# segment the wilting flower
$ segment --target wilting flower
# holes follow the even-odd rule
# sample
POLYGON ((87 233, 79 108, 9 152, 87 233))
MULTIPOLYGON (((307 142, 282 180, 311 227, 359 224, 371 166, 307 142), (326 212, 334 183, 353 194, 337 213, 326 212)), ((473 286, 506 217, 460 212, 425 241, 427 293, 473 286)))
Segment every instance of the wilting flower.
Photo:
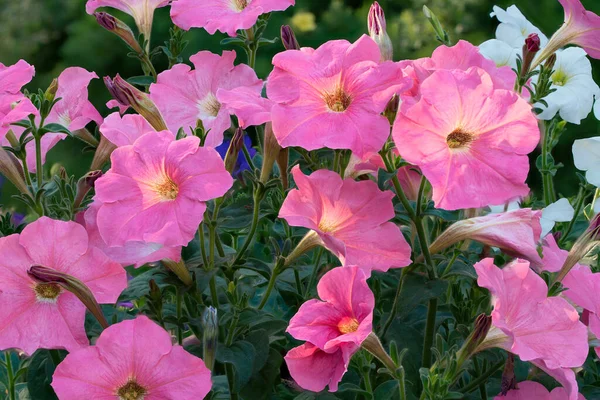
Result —
POLYGON ((231 122, 228 110, 223 107, 217 98, 217 90, 222 89, 228 90, 239 87, 246 87, 260 95, 263 83, 249 66, 242 64, 234 66, 235 51, 224 51, 222 56, 206 51, 202 51, 189 58, 195 67, 194 71, 186 64, 177 64, 170 69, 159 74, 156 83, 150 86, 151 97, 161 112, 170 131, 177 132, 181 127, 188 133, 196 128, 200 120, 208 135, 204 145, 214 147, 222 143, 224 131, 231 127, 231 122))
POLYGON ((90 246, 86 231, 78 223, 53 220, 45 216, 25 227, 22 233, 0 238, 0 246, 2 257, 0 264, 0 284, 2 288, 0 292, 0 319, 4 322, 0 332, 0 350, 13 348, 20 349, 31 355, 35 350, 40 348, 72 350, 89 345, 84 326, 86 308, 76 296, 53 283, 39 283, 27 274, 31 266, 38 265, 71 275, 86 284, 99 303, 115 303, 122 290, 127 286, 126 271, 118 264, 113 262, 97 248, 90 246))
POLYGON ((240 127, 244 128, 261 125, 267 122, 271 121, 271 110, 273 106, 273 102, 266 98, 262 97, 260 92, 254 87, 241 86, 230 90, 218 89, 216 96, 218 101, 230 114, 235 115, 238 119, 240 127))
MULTIPOLYGON (((541 384, 533 381, 518 382, 518 389, 511 390, 504 396, 499 395, 495 397, 495 400, 564 400, 569 399, 569 394, 563 387, 556 388, 550 392, 541 384)), ((577 398, 580 400, 586 400, 580 393, 577 398)))
POLYGON ((466 72, 455 70, 437 70, 420 85, 420 99, 415 102, 403 102, 393 128, 393 137, 403 157, 410 163, 418 166, 433 186, 433 199, 437 207, 448 210, 475 208, 502 203, 529 193, 529 189, 525 183, 529 169, 528 153, 534 150, 540 138, 538 124, 529 104, 514 92, 495 88, 490 75, 480 68, 471 68, 466 72))
POLYGON ((556 222, 568 222, 572 220, 575 214, 575 211, 568 199, 562 198, 557 201, 549 205, 542 210, 542 216, 540 221, 542 229, 541 237, 544 238, 547 234, 551 232, 556 222))
POLYGON ((236 31, 252 28, 256 23, 259 16, 274 11, 282 11, 295 4, 295 0, 204 0, 200 1, 194 0, 175 0, 171 7, 171 17, 175 25, 185 30, 188 30, 193 27, 200 27, 205 29, 209 34, 213 34, 218 30, 232 37, 236 36, 236 31))
POLYGON ((339 258, 344 265, 356 265, 367 271, 374 270, 385 271, 393 267, 403 267, 410 264, 411 251, 398 226, 390 221, 395 214, 392 202, 393 193, 389 191, 381 192, 374 181, 355 181, 351 179, 342 180, 334 171, 319 170, 306 177, 297 165, 291 170, 298 189, 289 192, 280 210, 279 217, 285 219, 290 225, 306 227, 314 231, 311 235, 317 235, 324 246, 339 258))
POLYGON ((344 178, 352 177, 350 178, 356 178, 362 175, 370 174, 374 174, 376 175, 379 169, 385 169, 385 165, 379 153, 368 153, 363 157, 361 158, 353 154, 351 156, 347 166, 344 172, 344 178))
POLYGON ((122 116, 117 112, 115 112, 106 117, 100 128, 100 133, 112 143, 118 147, 129 145, 131 145, 143 134, 156 131, 141 115, 135 114, 127 114, 122 116))
POLYGON ((565 299, 558 297, 547 297, 548 288, 544 280, 531 269, 527 261, 517 260, 502 269, 495 266, 492 258, 487 258, 474 265, 478 275, 478 285, 491 291, 493 308, 492 315, 493 327, 488 335, 492 340, 484 342, 483 347, 499 347, 518 355, 522 361, 542 360, 549 369, 580 367, 584 363, 588 353, 588 341, 587 328, 580 322, 578 313, 565 299))
POLYGON ((400 65, 392 62, 380 63, 380 51, 375 42, 365 35, 353 44, 343 40, 330 41, 316 49, 306 48, 284 51, 273 58, 274 69, 267 81, 267 96, 276 103, 272 110, 273 131, 282 147, 298 146, 310 151, 325 147, 335 149, 351 149, 361 159, 366 153, 379 152, 389 135, 389 121, 381 114, 394 94, 402 92, 410 87, 410 80, 403 77, 400 65))
POLYGON ((381 61, 388 61, 393 59, 393 46, 386 29, 386 21, 383 9, 376 0, 371 6, 368 16, 368 28, 369 36, 378 44, 381 54, 381 61))
POLYGON ((320 280, 317 289, 320 300, 312 299, 303 304, 290 322, 287 332, 298 340, 305 340, 307 343, 290 351, 285 359, 292 376, 301 387, 319 392, 329 385, 330 391, 336 391, 338 384, 346 370, 351 357, 372 332, 372 322, 375 299, 366 282, 367 277, 359 267, 339 267, 328 272, 320 280), (321 365, 317 371, 312 368, 321 365))
POLYGON ((111 326, 102 332, 95 345, 72 352, 57 368, 53 375, 52 386, 59 399, 70 400, 85 398, 154 399, 175 399, 188 400, 203 399, 211 389, 211 374, 201 359, 192 355, 178 345, 172 346, 170 334, 145 316, 139 316, 133 320, 127 320, 111 326))
MULTIPOLYGON (((550 79, 552 83, 551 88, 555 90, 543 99, 548 105, 547 107, 541 103, 536 103, 535 106, 543 110, 537 117, 544 120, 550 120, 558 113, 563 120, 571 123, 578 124, 589 115, 592 110, 594 102, 594 96, 600 93, 600 88, 595 82, 592 75, 592 66, 583 49, 574 47, 563 50, 556 51, 556 62, 550 79)), ((532 77, 532 82, 536 83, 539 76, 532 77)))
POLYGON ((117 9, 132 16, 134 19, 140 33, 144 34, 144 39, 149 41, 151 35, 154 12, 156 8, 164 7, 170 3, 170 0, 88 0, 86 4, 86 12, 89 14, 93 14, 96 9, 102 7, 109 7, 117 9))
POLYGON ((112 168, 96 182, 96 200, 102 203, 98 211, 97 224, 101 236, 108 246, 122 246, 131 241, 140 241, 150 243, 158 243, 168 247, 187 245, 194 236, 206 208, 206 201, 222 196, 232 185, 232 180, 217 152, 210 147, 199 147, 199 137, 189 137, 176 141, 172 133, 165 131, 148 133, 136 140, 133 145, 117 148, 111 155, 112 168))
POLYGON ((597 187, 600 187, 600 136, 596 137, 575 140, 572 150, 574 159, 574 163, 578 170, 586 171, 586 178, 589 183, 597 187))

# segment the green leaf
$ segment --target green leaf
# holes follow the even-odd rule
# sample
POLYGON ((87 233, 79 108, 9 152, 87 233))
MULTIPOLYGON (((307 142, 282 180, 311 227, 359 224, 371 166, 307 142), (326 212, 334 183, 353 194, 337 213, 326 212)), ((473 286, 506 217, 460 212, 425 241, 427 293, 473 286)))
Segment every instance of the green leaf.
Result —
MULTIPOLYGON (((52 358, 49 350, 38 350, 32 357, 27 373, 27 384, 29 392, 34 400, 53 400, 57 398, 50 384, 52 381, 52 376, 56 368, 56 366, 52 358)), ((67 352, 61 351, 63 358, 67 352)))
POLYGON ((423 304, 427 301, 433 298, 439 297, 447 291, 448 282, 441 280, 431 280, 419 275, 408 275, 405 279, 398 303, 397 319, 401 319, 420 304, 423 304))
POLYGON ((128 78, 127 81, 128 82, 133 85, 144 86, 148 86, 155 82, 155 79, 151 76, 141 75, 143 76, 136 76, 128 78))
POLYGON ((42 133, 50 133, 48 132, 57 133, 64 133, 70 135, 72 135, 69 129, 60 124, 54 123, 49 123, 51 124, 44 125, 41 129, 42 133))
POLYGON ((269 336, 265 330, 257 330, 252 332, 245 337, 245 341, 246 341, 253 345, 256 355, 253 365, 253 372, 254 374, 258 372, 263 368, 267 361, 269 354, 269 336))
POLYGON ((135 300, 141 298, 149 293, 149 281, 153 279, 160 288, 166 286, 169 278, 169 276, 158 268, 150 268, 149 270, 135 277, 129 281, 127 289, 124 290, 119 297, 119 301, 135 300))
POLYGON ((398 399, 399 395, 398 386, 398 382, 395 380, 390 380, 383 383, 378 386, 373 393, 373 400, 393 400, 398 399))
POLYGON ((216 360, 222 363, 227 363, 233 365, 235 372, 235 382, 234 387, 238 390, 242 388, 251 378, 253 371, 253 366, 256 355, 255 349, 253 345, 246 341, 237 341, 231 347, 226 347, 220 343, 217 350, 216 360))
POLYGON ((241 393, 242 397, 246 399, 259 400, 265 400, 271 397, 271 392, 276 380, 278 377, 283 358, 277 350, 271 348, 268 352, 268 356, 265 364, 259 372, 254 374, 248 383, 243 389, 241 393))

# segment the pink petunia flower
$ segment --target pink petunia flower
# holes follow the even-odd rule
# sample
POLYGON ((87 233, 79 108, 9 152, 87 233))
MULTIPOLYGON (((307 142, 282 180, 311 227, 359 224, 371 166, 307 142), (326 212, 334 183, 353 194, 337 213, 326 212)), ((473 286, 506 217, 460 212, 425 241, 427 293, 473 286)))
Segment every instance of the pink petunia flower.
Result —
POLYGON ((117 112, 115 112, 106 117, 100 128, 102 135, 117 147, 129 145, 133 145, 135 141, 145 133, 154 132, 156 131, 140 114, 127 114, 122 116, 117 112))
POLYGON ((175 0, 171 7, 171 17, 175 25, 185 30, 188 30, 193 27, 200 27, 205 29, 209 34, 213 35, 217 30, 232 37, 236 36, 236 31, 250 29, 255 25, 259 16, 274 11, 282 11, 295 4, 295 0, 205 0, 201 1, 193 0, 175 0))
POLYGON ((502 269, 495 266, 492 258, 487 258, 474 265, 478 276, 478 285, 491 291, 493 308, 492 319, 493 326, 487 337, 495 336, 494 347, 499 347, 518 355, 522 361, 542 361, 548 369, 580 367, 584 363, 588 353, 588 343, 587 328, 580 322, 578 313, 565 299, 558 297, 547 297, 548 288, 543 279, 530 269, 528 261, 517 260, 502 269))
POLYGON ((199 137, 189 137, 176 141, 172 132, 165 131, 147 133, 135 141, 133 145, 117 148, 111 155, 112 168, 95 183, 96 194, 94 199, 102 203, 98 211, 97 224, 101 237, 108 246, 125 246, 127 242, 157 243, 167 247, 187 245, 194 236, 206 208, 206 201, 222 196, 232 185, 233 181, 230 175, 225 169, 222 159, 214 149, 207 147, 199 147, 199 137))
POLYGON ((74 350, 89 345, 84 326, 86 308, 76 296, 51 283, 38 283, 26 273, 33 265, 39 265, 68 274, 80 280, 89 287, 99 303, 115 303, 122 290, 126 289, 127 281, 125 270, 118 264, 112 261, 98 249, 90 245, 85 229, 75 222, 64 222, 43 217, 24 228, 22 233, 0 238, 0 251, 2 255, 0 262, 0 318, 3 322, 0 328, 0 350, 17 348, 30 355, 38 348, 74 350))
POLYGON ((159 74, 156 83, 150 86, 150 96, 159 109, 169 129, 176 134, 181 127, 188 133, 197 127, 200 121, 208 135, 205 142, 206 146, 215 147, 222 143, 224 131, 228 129, 231 125, 229 113, 217 99, 217 93, 220 88, 228 90, 239 87, 245 87, 259 94, 262 90, 263 82, 257 78, 256 73, 249 66, 242 64, 234 66, 235 51, 224 51, 222 56, 206 51, 202 51, 189 58, 196 68, 192 70, 187 64, 177 64, 172 68, 159 74))
POLYGON ((112 260, 119 263, 124 266, 134 265, 137 268, 145 264, 165 259, 170 259, 177 262, 181 259, 181 246, 164 246, 160 243, 156 243, 140 241, 127 241, 121 246, 115 246, 109 247, 103 239, 98 229, 97 220, 97 215, 102 203, 96 201, 83 213, 77 214, 77 222, 84 226, 88 234, 91 245, 95 246, 101 250, 112 260))
POLYGON ((0 139, 3 139, 9 129, 21 129, 10 125, 26 118, 31 114, 37 114, 37 110, 29 100, 21 92, 22 87, 31 81, 35 73, 35 68, 23 60, 20 60, 12 66, 6 66, 0 62, 0 139))
POLYGON ((102 332, 95 345, 70 353, 58 367, 53 376, 52 386, 58 397, 63 400, 76 400, 84 398, 105 399, 160 399, 201 400, 211 391, 211 373, 200 358, 193 356, 178 345, 173 346, 169 333, 145 316, 139 316, 133 320, 127 320, 111 326, 102 332))
POLYGON ((369 37, 364 35, 353 44, 343 40, 330 41, 316 49, 306 48, 284 51, 273 58, 274 69, 268 78, 267 87, 268 97, 275 102, 272 110, 273 132, 282 147, 298 146, 310 151, 326 147, 333 149, 350 149, 361 159, 365 154, 379 151, 389 136, 389 121, 381 114, 394 94, 403 92, 411 86, 411 80, 403 76, 401 65, 390 61, 381 63, 378 45, 369 37))
POLYGON ((24 60, 20 60, 12 66, 6 66, 0 62, 0 95, 5 94, 19 94, 23 86, 30 82, 35 74, 35 68, 24 60))
POLYGON ((257 92, 254 88, 242 86, 231 90, 218 89, 217 94, 217 99, 231 114, 236 115, 242 128, 246 128, 249 126, 258 126, 271 121, 271 111, 274 103, 269 99, 262 97, 260 92, 257 92))
MULTIPOLYGON (((511 390, 504 396, 499 395, 495 397, 495 400, 565 400, 569 399, 569 395, 564 388, 556 388, 550 392, 545 387, 539 383, 531 381, 518 382, 518 389, 511 390)), ((579 400, 585 400, 583 395, 579 394, 577 398, 579 400)))
POLYGON ((437 207, 448 210, 475 208, 504 203, 511 199, 527 195, 530 191, 525 182, 529 169, 528 153, 534 150, 540 137, 537 121, 528 102, 509 90, 495 89, 490 75, 480 68, 472 68, 465 72, 458 70, 436 70, 419 87, 420 98, 414 102, 403 102, 393 127, 393 138, 402 156, 410 163, 418 166, 433 187, 433 199, 437 207))
POLYGON ((417 167, 409 165, 399 167, 397 174, 401 187, 408 199, 411 200, 416 201, 418 196, 419 191, 422 178, 422 176, 417 167))
POLYGON ((367 270, 385 271, 393 267, 404 267, 411 263, 411 250, 398 226, 388 221, 395 216, 392 200, 393 195, 391 191, 381 192, 374 182, 365 180, 358 182, 351 179, 342 180, 340 176, 333 171, 323 170, 316 171, 309 176, 304 175, 297 165, 291 170, 298 189, 289 192, 280 210, 279 217, 285 219, 290 225, 306 227, 316 232, 325 247, 338 257, 344 265, 355 265, 367 270))
POLYGON ((91 15, 95 12, 97 8, 104 7, 109 7, 117 9, 132 16, 140 33, 144 34, 145 39, 149 40, 151 35, 154 12, 156 8, 167 6, 171 0, 88 0, 86 4, 86 12, 91 15))
POLYGON ((356 178, 363 175, 370 174, 377 175, 379 169, 385 169, 385 165, 381 156, 377 153, 366 153, 362 158, 355 155, 356 154, 351 154, 349 162, 344 173, 345 178, 351 177, 352 178, 356 178))
POLYGON ((543 360, 537 359, 539 360, 532 360, 531 363, 559 382, 565 390, 565 396, 560 398, 560 400, 581 400, 577 381, 575 371, 569 368, 562 368, 550 369, 543 360))
POLYGON ((345 372, 350 358, 360 347, 362 343, 372 332, 373 311, 375 302, 374 296, 367 284, 367 276, 359 267, 339 267, 328 272, 320 280, 316 290, 321 300, 313 299, 303 304, 290 322, 287 332, 298 340, 305 340, 306 344, 290 351, 285 358, 292 376, 300 386, 313 391, 321 391, 328 383, 331 391, 336 391, 338 383, 345 372), (320 377, 313 368, 304 368, 311 365, 327 365, 329 371, 320 377))

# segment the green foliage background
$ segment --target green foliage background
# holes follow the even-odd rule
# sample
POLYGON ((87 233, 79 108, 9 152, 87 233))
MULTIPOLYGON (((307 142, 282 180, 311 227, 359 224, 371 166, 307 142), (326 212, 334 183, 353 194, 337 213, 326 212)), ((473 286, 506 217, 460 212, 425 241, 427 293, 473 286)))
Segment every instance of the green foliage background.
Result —
MULTIPOLYGON (((80 66, 97 73, 99 77, 119 73, 126 77, 141 75, 141 69, 137 60, 128 57, 126 46, 114 35, 101 28, 92 16, 85 14, 85 0, 0 0, 0 63, 11 64, 22 58, 35 65, 37 73, 29 89, 45 88, 65 67, 80 66)), ((387 15, 388 30, 394 44, 395 60, 428 56, 437 45, 431 28, 421 12, 422 6, 426 4, 436 13, 450 34, 452 41, 466 39, 477 45, 494 36, 497 20, 488 16, 494 4, 505 7, 515 3, 530 20, 549 36, 559 27, 563 19, 562 7, 557 0, 379 0, 387 15)), ((316 47, 328 40, 340 38, 354 40, 366 31, 366 17, 371 0, 296 0, 296 5, 285 12, 272 14, 265 37, 270 38, 277 36, 281 24, 290 24, 295 30, 302 46, 316 47)), ((578 138, 600 135, 600 123, 591 115, 581 126, 571 125, 555 152, 555 158, 567 166, 558 172, 557 181, 559 193, 570 196, 577 190, 571 151, 572 142, 578 138)), ((79 175, 85 172, 90 154, 81 156, 82 146, 71 139, 62 143, 50 153, 49 164, 60 162, 70 173, 79 175)), ((219 33, 211 37, 203 29, 192 29, 186 36, 190 43, 184 54, 184 59, 200 50, 221 51, 220 40, 227 36, 219 33)), ((171 24, 168 7, 156 11, 152 42, 153 46, 161 45, 168 37, 171 24)), ((278 43, 260 49, 257 62, 258 75, 264 79, 270 71, 272 56, 283 49, 278 43)), ((101 80, 95 80, 90 87, 90 98, 104 116, 109 112, 103 104, 110 98, 101 80)), ((600 2, 593 0, 582 0, 588 9, 600 14, 600 2)), ((4 204, 17 204, 10 201, 11 190, 5 186, 0 199, 4 204)), ((133 25, 133 21, 129 16, 114 10, 107 10, 112 14, 133 25)), ((166 57, 158 57, 154 60, 159 71, 166 68, 166 57)), ((593 60, 596 81, 600 83, 600 61, 593 60)), ((538 186, 538 175, 534 169, 530 181, 534 188, 538 186)), ((239 62, 245 62, 245 54, 237 49, 239 62)))

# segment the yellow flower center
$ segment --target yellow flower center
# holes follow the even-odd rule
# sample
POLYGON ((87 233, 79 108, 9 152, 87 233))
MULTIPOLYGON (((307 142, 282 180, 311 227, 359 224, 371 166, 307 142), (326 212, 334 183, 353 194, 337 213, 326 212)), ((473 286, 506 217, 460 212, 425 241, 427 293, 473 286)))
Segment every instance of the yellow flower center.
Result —
POLYGON ((164 181, 156 185, 155 188, 156 193, 165 201, 172 200, 176 199, 179 191, 178 187, 171 179, 167 177, 164 181))
POLYGON ((58 284, 52 283, 39 283, 34 286, 34 290, 36 294, 38 301, 45 302, 55 302, 62 290, 58 284))
POLYGON ((552 83, 557 86, 563 86, 568 82, 569 78, 565 72, 559 69, 554 72, 551 77, 552 83))
POLYGON ((346 110, 350 105, 352 101, 351 96, 344 91, 342 87, 337 87, 333 92, 324 94, 324 99, 329 109, 334 112, 342 112, 346 110))
POLYGON ((464 131, 460 128, 457 128, 447 136, 446 140, 449 148, 453 149, 457 149, 465 147, 469 145, 474 139, 474 135, 468 132, 464 131))
POLYGON ((355 332, 357 331, 359 326, 359 322, 355 318, 347 317, 343 317, 338 324, 338 329, 342 334, 346 334, 355 332))
POLYGON ((126 384, 118 389, 117 394, 119 400, 143 400, 146 394, 147 394, 147 390, 136 382, 134 379, 130 379, 126 384))
POLYGON ((244 10, 248 5, 249 4, 249 0, 233 0, 232 3, 233 9, 236 11, 240 12, 244 10))

